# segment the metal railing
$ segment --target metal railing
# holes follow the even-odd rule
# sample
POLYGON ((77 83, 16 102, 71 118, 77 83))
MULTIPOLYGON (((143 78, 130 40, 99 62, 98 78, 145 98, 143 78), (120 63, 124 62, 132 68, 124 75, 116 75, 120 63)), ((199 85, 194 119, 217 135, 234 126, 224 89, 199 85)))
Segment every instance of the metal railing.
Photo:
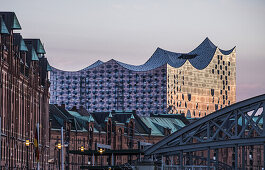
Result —
POLYGON ((180 165, 164 165, 163 168, 161 166, 161 170, 215 170, 217 169, 213 166, 207 167, 209 166, 203 166, 193 165, 189 165, 183 166, 183 167, 182 169, 180 165))

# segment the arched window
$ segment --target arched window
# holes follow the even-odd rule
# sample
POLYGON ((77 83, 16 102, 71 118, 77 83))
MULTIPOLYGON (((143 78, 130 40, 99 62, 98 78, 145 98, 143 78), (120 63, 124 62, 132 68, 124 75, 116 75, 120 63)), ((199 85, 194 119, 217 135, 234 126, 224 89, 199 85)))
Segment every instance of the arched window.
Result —
POLYGON ((122 130, 120 127, 118 130, 118 149, 122 149, 122 142, 123 144, 122 135, 122 130))
POLYGON ((91 125, 89 128, 89 144, 90 148, 92 148, 93 140, 93 128, 91 125))
POLYGON ((111 127, 111 121, 108 121, 108 125, 107 138, 107 144, 110 145, 111 145, 111 139, 112 135, 111 137, 112 131, 112 127, 111 129, 112 125, 111 127))

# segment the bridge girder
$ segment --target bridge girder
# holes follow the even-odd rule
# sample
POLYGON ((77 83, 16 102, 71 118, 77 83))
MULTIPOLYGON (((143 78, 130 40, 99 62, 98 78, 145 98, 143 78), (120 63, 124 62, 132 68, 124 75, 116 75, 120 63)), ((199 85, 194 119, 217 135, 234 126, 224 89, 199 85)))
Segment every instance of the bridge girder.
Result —
POLYGON ((185 127, 165 138, 154 145, 148 148, 144 151, 146 155, 152 155, 156 154, 163 155, 174 155, 174 153, 182 152, 186 152, 197 151, 208 149, 221 148, 238 146, 255 145, 264 145, 265 141, 265 94, 264 94, 234 104, 226 107, 213 113, 208 115, 185 127))

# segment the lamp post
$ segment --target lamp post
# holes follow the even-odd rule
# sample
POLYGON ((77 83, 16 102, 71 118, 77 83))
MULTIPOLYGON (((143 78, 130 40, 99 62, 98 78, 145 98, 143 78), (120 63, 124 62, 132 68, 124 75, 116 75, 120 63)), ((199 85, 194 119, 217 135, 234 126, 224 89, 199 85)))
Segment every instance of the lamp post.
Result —
MULTIPOLYGON (((80 149, 81 152, 84 152, 85 149, 84 146, 81 146, 80 149)), ((84 166, 84 155, 82 153, 82 166, 84 166)))
POLYGON ((28 155, 28 149, 30 145, 30 144, 29 140, 26 140, 25 143, 25 145, 27 149, 27 170, 29 170, 29 166, 28 155))
MULTIPOLYGON (((104 151, 101 147, 98 151, 102 156, 103 153, 105 150, 104 151)), ((101 155, 101 167, 102 165, 102 157, 101 155)))
POLYGON ((62 147, 61 143, 59 143, 61 142, 57 143, 56 147, 58 148, 58 169, 60 170, 60 151, 62 147))

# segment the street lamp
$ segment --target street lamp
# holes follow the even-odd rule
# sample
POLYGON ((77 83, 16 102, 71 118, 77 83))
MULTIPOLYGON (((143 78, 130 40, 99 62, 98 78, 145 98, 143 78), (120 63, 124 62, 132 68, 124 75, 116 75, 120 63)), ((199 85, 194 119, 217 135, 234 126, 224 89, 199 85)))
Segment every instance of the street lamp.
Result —
POLYGON ((98 151, 100 154, 104 154, 102 153, 106 150, 103 150, 101 147, 98 151))
MULTIPOLYGON (((105 150, 104 151, 101 147, 98 151, 102 156, 103 153, 105 150)), ((102 164, 102 157, 101 155, 101 166, 102 164)))
MULTIPOLYGON (((81 152, 84 152, 85 149, 84 146, 81 146, 80 149, 81 152)), ((84 164, 84 155, 82 153, 82 167, 84 164)))
POLYGON ((84 152, 84 148, 85 150, 84 146, 81 146, 80 150, 82 151, 80 152, 84 152))
POLYGON ((57 146, 58 149, 60 150, 62 146, 61 143, 58 143, 57 146))
POLYGON ((56 144, 56 146, 58 149, 58 166, 59 170, 60 170, 60 151, 62 147, 61 143, 60 142, 56 144))
POLYGON ((30 144, 29 140, 26 140, 25 143, 25 145, 27 149, 27 170, 29 169, 29 165, 28 156, 28 149, 30 145, 30 144))

